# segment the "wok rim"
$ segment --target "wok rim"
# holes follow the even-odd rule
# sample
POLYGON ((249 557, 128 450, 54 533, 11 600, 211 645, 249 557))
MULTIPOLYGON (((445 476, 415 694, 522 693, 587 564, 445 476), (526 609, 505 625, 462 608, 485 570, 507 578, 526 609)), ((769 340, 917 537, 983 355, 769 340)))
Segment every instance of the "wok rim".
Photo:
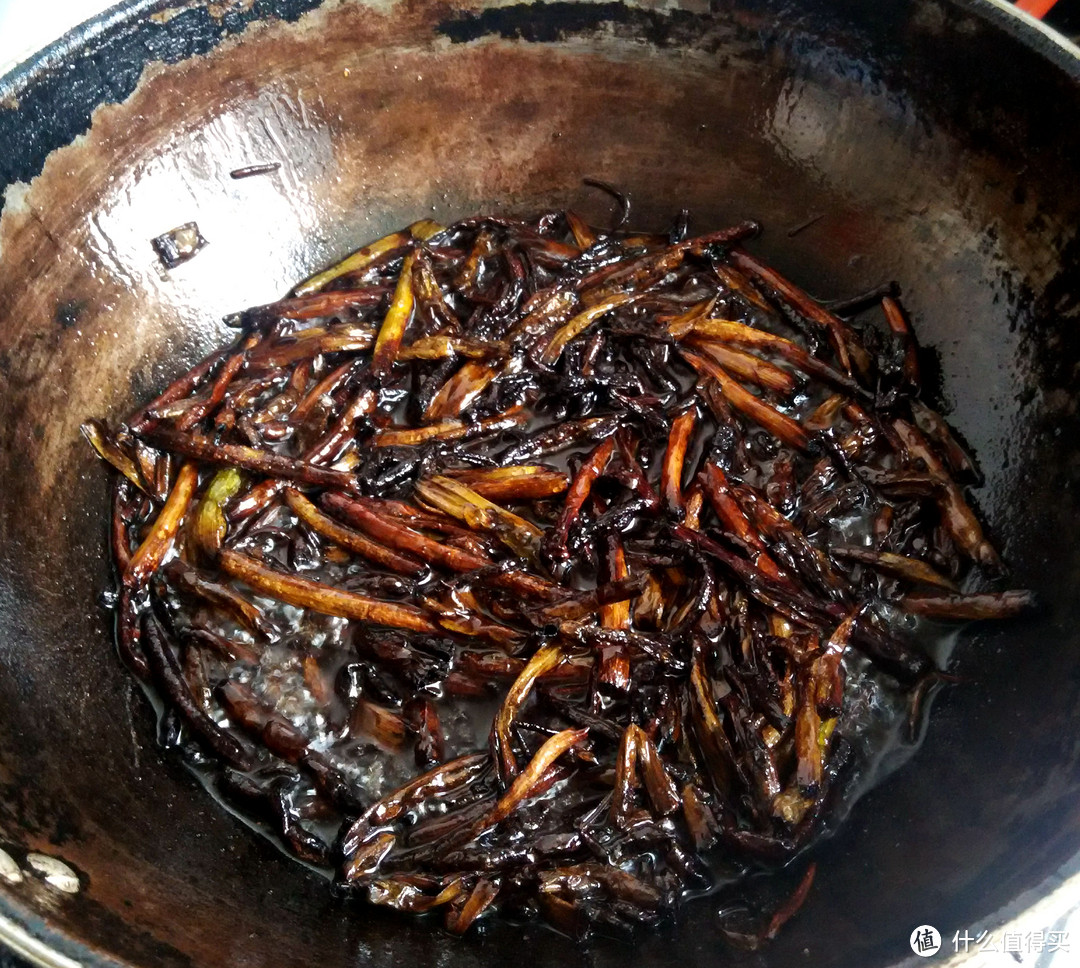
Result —
MULTIPOLYGON (((141 968, 130 961, 117 959, 48 924, 11 897, 8 886, 0 882, 0 944, 30 964, 44 968, 141 968)), ((10 65, 0 77, 0 100, 17 93, 89 43, 156 10, 177 5, 175 0, 118 0, 112 6, 75 27, 30 57, 10 65)), ((996 934, 1049 927, 1080 909, 1080 849, 1040 883, 984 917, 980 923, 996 934)), ((1018 8, 1009 0, 949 0, 954 5, 972 11, 1052 63, 1080 84, 1080 46, 1034 17, 1018 8)), ((944 968, 958 968, 974 964, 980 952, 973 948, 968 953, 956 952, 940 965, 944 968)), ((895 967, 925 963, 913 954, 894 963, 895 967)), ((201 0, 186 0, 195 7, 201 0)), ((0 216, 3 212, 3 201, 0 197, 0 216)), ((969 932, 980 925, 969 925, 969 932)))

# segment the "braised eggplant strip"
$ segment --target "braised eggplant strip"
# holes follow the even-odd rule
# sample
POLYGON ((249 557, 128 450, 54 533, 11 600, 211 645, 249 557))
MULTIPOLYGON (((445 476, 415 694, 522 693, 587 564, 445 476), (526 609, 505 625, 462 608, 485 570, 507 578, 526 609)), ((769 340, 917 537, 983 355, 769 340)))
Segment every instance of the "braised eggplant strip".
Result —
MULTIPOLYGON (((1033 606, 1031 593, 1001 587, 1003 566, 965 489, 980 480, 974 459, 923 392, 915 332, 893 286, 859 298, 879 318, 853 324, 740 247, 758 228, 750 222, 691 238, 683 211, 669 232, 627 232, 628 197, 598 182, 620 207, 615 228, 600 228, 567 211, 526 219, 481 215, 444 226, 425 220, 386 235, 298 285, 286 298, 237 313, 238 337, 177 378, 160 396, 112 426, 89 419, 82 434, 115 473, 109 539, 116 575, 116 636, 121 657, 165 705, 163 741, 180 748, 233 808, 252 818, 291 854, 334 873, 336 892, 409 914, 428 914, 459 934, 498 913, 543 919, 574 938, 673 923, 685 898, 713 890, 745 908, 750 872, 789 864, 877 771, 874 742, 906 733, 946 674, 930 656, 937 623, 1009 619, 1033 606)), ((774 936, 812 891, 813 863, 794 891, 749 913, 749 930, 719 925, 732 942, 752 947, 774 936)))

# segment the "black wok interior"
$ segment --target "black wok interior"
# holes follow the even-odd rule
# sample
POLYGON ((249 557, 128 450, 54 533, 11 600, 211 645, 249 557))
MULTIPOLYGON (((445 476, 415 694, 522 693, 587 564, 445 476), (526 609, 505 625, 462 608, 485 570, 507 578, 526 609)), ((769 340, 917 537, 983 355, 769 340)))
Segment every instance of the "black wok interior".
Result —
POLYGON ((995 926, 1031 902, 1080 853, 1080 513, 1080 329, 1080 127, 1080 66, 1071 53, 990 3, 901 0, 873 4, 851 0, 683 0, 674 10, 613 2, 522 4, 493 8, 418 0, 393 7, 262 0, 250 4, 130 4, 130 14, 90 29, 0 83, 0 442, 0 846, 18 860, 33 850, 63 858, 82 878, 80 894, 62 897, 33 878, 0 887, 0 915, 85 965, 434 965, 463 968, 527 957, 536 965, 711 965, 724 956, 749 965, 871 968, 904 962, 912 927, 931 922, 943 933, 995 926), (1013 570, 1012 585, 1036 589, 1042 606, 1035 618, 965 631, 950 670, 963 680, 938 697, 924 745, 912 761, 857 804, 846 826, 818 849, 819 875, 805 907, 771 946, 752 955, 728 952, 709 901, 690 906, 673 932, 582 948, 542 928, 493 925, 481 938, 449 939, 435 926, 333 901, 322 878, 291 862, 212 801, 184 768, 155 750, 155 712, 116 658, 98 595, 106 585, 106 476, 76 432, 87 415, 117 417, 222 338, 222 314, 278 295, 309 269, 386 230, 419 217, 454 218, 479 210, 576 206, 603 219, 606 202, 580 186, 591 174, 632 192, 637 227, 659 230, 686 204, 699 230, 754 216, 767 228, 753 248, 823 299, 845 296, 897 278, 923 344, 940 369, 940 398, 987 473, 976 500, 1013 570), (188 219, 196 216, 211 246, 171 276, 155 267, 149 238, 188 219), (232 184, 222 174, 263 152, 285 161, 280 177, 232 184), (821 213, 820 221, 789 238, 788 230, 821 213))

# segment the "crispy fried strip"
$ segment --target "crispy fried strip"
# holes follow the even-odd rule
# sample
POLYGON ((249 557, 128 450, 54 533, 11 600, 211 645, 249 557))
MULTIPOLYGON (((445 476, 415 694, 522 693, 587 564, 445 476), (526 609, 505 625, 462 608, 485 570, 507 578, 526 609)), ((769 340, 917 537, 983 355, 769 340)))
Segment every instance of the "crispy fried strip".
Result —
POLYGON ((773 915, 764 933, 764 938, 770 940, 776 937, 783 925, 795 915, 804 903, 813 883, 816 872, 816 861, 808 866, 807 870, 795 891, 773 915))
POLYGON ((424 419, 430 421, 461 414, 500 374, 501 368, 469 360, 440 388, 425 410, 424 419))
POLYGON ((810 796, 818 796, 824 774, 823 750, 818 742, 821 729, 821 718, 818 710, 817 693, 811 670, 803 666, 796 675, 797 704, 794 733, 794 745, 796 760, 796 781, 801 791, 810 796))
POLYGON ((934 596, 908 595, 901 599, 899 605, 905 611, 932 619, 969 621, 1002 619, 1014 617, 1032 608, 1036 598, 1029 590, 1011 590, 997 593, 961 594, 934 596))
POLYGON ((195 434, 187 434, 161 426, 142 432, 146 439, 165 449, 208 463, 242 468, 271 477, 313 486, 332 487, 349 491, 359 491, 361 484, 349 473, 319 466, 306 460, 290 458, 271 451, 238 444, 216 443, 212 438, 195 434))
POLYGON ((406 429, 390 428, 377 431, 372 441, 376 447, 404 446, 414 446, 433 441, 447 441, 505 430, 527 423, 530 417, 522 408, 509 408, 505 413, 472 423, 456 419, 443 420, 437 423, 419 427, 406 429))
POLYGON ((251 768, 251 756, 236 737, 219 726, 197 703, 184 677, 179 663, 154 615, 148 611, 142 625, 142 640, 150 668, 168 698, 183 715, 186 722, 193 728, 212 750, 228 762, 243 770, 251 768))
MULTIPOLYGON (((379 511, 379 505, 367 499, 353 499, 335 492, 329 492, 321 498, 324 506, 383 543, 427 562, 460 572, 478 571, 495 564, 491 558, 473 551, 441 543, 379 511)), ((551 582, 518 570, 495 573, 490 579, 493 584, 537 598, 550 599, 557 589, 551 582)), ((429 526, 422 516, 417 523, 423 526, 429 526)))
POLYGON ((210 480, 190 522, 189 529, 193 543, 207 559, 213 560, 224 541, 228 528, 223 508, 224 504, 239 491, 242 481, 242 476, 236 468, 221 468, 210 480))
POLYGON ((80 425, 80 431, 99 456, 122 474, 138 488, 143 491, 147 491, 148 487, 143 478, 136 460, 126 452, 102 421, 89 420, 80 425))
POLYGON ((517 774, 510 788, 498 802, 492 811, 477 823, 474 837, 508 817, 522 802, 530 797, 548 770, 558 758, 572 748, 581 744, 587 737, 589 732, 588 728, 563 730, 550 737, 540 748, 523 771, 517 774))
POLYGON ((466 900, 458 911, 452 904, 447 910, 445 925, 448 930, 455 934, 463 934, 491 905, 495 900, 500 888, 499 881, 481 877, 466 900))
POLYGON ((429 336, 420 337, 407 346, 401 348, 397 358, 402 361, 418 359, 423 360, 437 360, 455 356, 478 360, 484 360, 505 354, 508 349, 507 343, 488 341, 443 334, 434 334, 429 336))
POLYGON ((385 316, 376 340, 369 371, 377 378, 385 376, 390 372, 396 359, 406 328, 413 314, 414 298, 412 284, 412 271, 415 255, 411 252, 405 259, 391 305, 385 316))
POLYGON ((796 390, 797 382, 792 375, 774 364, 741 350, 733 349, 723 343, 691 338, 688 342, 712 358, 740 380, 754 384, 763 388, 789 397, 796 390))
POLYGON ((228 358, 211 387, 211 391, 206 400, 188 410, 177 422, 177 430, 188 431, 203 418, 216 410, 224 398, 230 384, 247 362, 249 351, 261 341, 262 333, 250 334, 242 343, 239 350, 228 358))
POLYGON ((571 210, 566 210, 565 215, 568 225, 578 247, 582 250, 589 248, 597 241, 597 233, 581 217, 571 210))
POLYGON ((443 475, 418 481, 415 486, 415 493, 426 503, 451 516, 463 521, 471 527, 492 532, 517 554, 530 559, 536 559, 543 533, 533 524, 493 503, 457 481, 443 475))
POLYGON ((258 352, 252 354, 250 362, 265 366, 278 367, 290 366, 321 354, 362 352, 371 348, 375 341, 375 329, 367 324, 349 323, 327 328, 321 327, 308 329, 272 343, 264 343, 258 352))
POLYGON ((193 463, 186 463, 181 469, 171 492, 149 533, 132 556, 122 579, 127 588, 137 588, 143 586, 162 562, 171 549, 188 510, 198 482, 198 467, 193 463))
POLYGON ((909 556, 863 548, 833 545, 830 550, 835 556, 862 564, 881 572, 919 584, 929 584, 955 592, 959 591, 957 584, 922 560, 909 556))
POLYGON ((570 555, 567 546, 570 531, 589 496, 594 482, 603 473, 614 450, 614 438, 610 437, 601 442, 587 457, 574 475, 565 499, 563 508, 555 525, 545 538, 545 546, 549 554, 556 559, 565 559, 570 555))
POLYGON ((914 419, 917 426, 940 450, 946 462, 954 473, 968 475, 976 485, 982 483, 983 476, 974 459, 957 440, 944 418, 934 410, 919 400, 911 399, 911 406, 914 419))
POLYGON ((280 635, 280 630, 264 616, 263 610, 232 587, 212 580, 204 573, 179 558, 174 558, 162 567, 159 573, 179 595, 210 603, 225 612, 254 635, 265 637, 280 635))
POLYGON ((890 295, 886 295, 882 300, 882 308, 891 331, 903 340, 905 355, 903 367, 904 378, 908 385, 916 388, 920 386, 919 348, 913 333, 904 313, 898 302, 890 295))
POLYGON ((179 400, 186 398, 200 386, 214 369, 229 353, 230 347, 224 347, 215 351, 172 382, 162 393, 149 403, 129 416, 124 422, 133 433, 138 433, 154 422, 149 414, 179 400))
POLYGON ((682 493, 682 479, 687 448, 696 425, 697 417, 696 408, 691 407, 678 415, 672 422, 662 469, 661 482, 661 491, 665 507, 673 514, 685 509, 682 493))
MULTIPOLYGON (((701 342, 721 342, 771 352, 779 356, 809 376, 813 376, 849 393, 865 396, 866 392, 853 380, 809 353, 798 344, 782 336, 736 321, 710 317, 694 321, 688 333, 701 342)), ((684 338, 673 333, 677 339, 684 338)))
POLYGON ((778 294, 783 299, 812 321, 825 329, 841 363, 849 376, 853 375, 853 358, 859 372, 864 373, 868 371, 869 358, 850 328, 844 321, 811 298, 806 292, 793 284, 778 273, 741 250, 735 250, 730 253, 731 260, 738 268, 748 272, 778 294))
POLYGON ((678 810, 682 804, 678 789, 666 769, 654 742, 640 726, 633 725, 638 753, 639 768, 647 793, 657 815, 666 817, 678 810))
POLYGON ((918 430, 912 425, 900 418, 896 418, 891 425, 910 454, 922 460, 929 471, 940 479, 942 488, 938 503, 944 527, 960 549, 971 558, 995 573, 1001 569, 1001 561, 996 551, 985 537, 980 523, 965 499, 959 487, 948 473, 943 462, 932 449, 918 430))
POLYGON ((323 614, 348 618, 356 621, 429 633, 437 632, 440 627, 423 611, 414 606, 382 601, 307 579, 279 572, 244 554, 225 548, 219 552, 219 564, 226 573, 250 586, 257 591, 297 607, 307 608, 323 614))
POLYGON ((492 756, 498 766, 500 775, 505 784, 518 774, 518 764, 512 749, 511 728, 515 717, 531 691, 537 679, 567 660, 559 644, 548 644, 537 650, 507 692, 494 720, 491 737, 492 756))
POLYGON ((285 499, 292 511, 313 530, 325 536, 339 546, 399 574, 418 576, 424 573, 426 569, 423 563, 408 555, 400 553, 350 528, 343 526, 322 512, 296 489, 290 487, 285 490, 285 499))
MULTIPOLYGON (((607 539, 607 546, 605 550, 606 568, 606 579, 608 583, 624 581, 630 577, 623 545, 617 534, 610 534, 607 539)), ((631 621, 630 598, 601 605, 600 610, 601 625, 607 629, 626 630, 630 628, 631 621)), ((606 681, 602 670, 601 679, 606 681)))
POLYGON ((623 731, 616 757, 614 783, 609 810, 610 823, 618 827, 625 827, 633 809, 635 800, 636 772, 638 745, 635 725, 631 724, 623 731))
POLYGON ((415 805, 446 794, 477 782, 490 772, 491 762, 489 754, 484 752, 467 754, 434 767, 388 794, 372 805, 351 825, 341 838, 341 850, 346 857, 352 854, 373 830, 395 821, 415 805))
POLYGON ((417 241, 426 241, 443 230, 443 226, 428 220, 421 220, 411 225, 406 229, 386 236, 357 250, 330 268, 317 273, 295 287, 292 292, 293 297, 305 296, 320 290, 339 277, 362 269, 384 254, 417 241))
POLYGON ((513 503, 539 500, 557 495, 567 490, 570 479, 565 473, 540 465, 513 465, 507 467, 446 470, 445 475, 463 483, 475 492, 491 501, 513 503))
POLYGON ((830 636, 821 653, 814 658, 810 672, 814 684, 815 700, 820 708, 830 713, 837 713, 841 710, 845 677, 841 663, 853 633, 859 610, 855 608, 836 628, 830 636))
POLYGON ((554 366, 568 343, 583 332, 597 319, 607 313, 632 301, 636 297, 627 293, 617 293, 580 312, 563 325, 552 337, 540 356, 540 361, 547 366, 554 366))
POLYGON ((755 554, 754 565, 763 573, 774 579, 781 579, 780 569, 758 531, 753 527, 740 505, 731 494, 726 476, 714 462, 710 461, 703 466, 699 479, 702 488, 725 528, 734 535, 755 554))
POLYGON ((346 361, 334 369, 314 385, 298 403, 292 414, 293 421, 300 425, 304 424, 315 408, 332 399, 332 394, 351 379, 360 375, 366 368, 366 361, 352 359, 346 361))
POLYGON ((795 420, 780 412, 761 399, 753 395, 728 375, 722 367, 709 358, 700 356, 685 349, 680 349, 681 354, 699 373, 716 380, 724 396, 732 406, 762 426, 783 442, 799 450, 807 451, 809 441, 807 433, 795 420))
POLYGON ((304 320, 334 316, 346 310, 365 308, 378 305, 386 296, 386 288, 382 283, 358 289, 342 289, 330 291, 318 291, 283 299, 276 302, 251 308, 244 314, 255 319, 265 319, 271 317, 304 320))
POLYGON ((725 733, 712 695, 710 683, 705 669, 703 650, 697 646, 691 672, 689 694, 692 708, 696 713, 693 719, 694 734, 702 753, 708 774, 718 795, 725 797, 731 793, 734 774, 733 752, 725 733))

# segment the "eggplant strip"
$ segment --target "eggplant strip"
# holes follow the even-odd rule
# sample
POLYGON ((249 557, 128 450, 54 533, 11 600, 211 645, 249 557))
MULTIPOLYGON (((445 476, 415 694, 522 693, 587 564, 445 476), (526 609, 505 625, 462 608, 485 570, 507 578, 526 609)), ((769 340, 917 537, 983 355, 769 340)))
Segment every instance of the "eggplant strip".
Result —
POLYGON ((184 518, 188 511, 198 483, 198 466, 189 462, 181 468, 168 499, 162 508, 150 532, 132 556, 123 575, 123 584, 131 589, 145 585, 151 575, 161 564, 172 548, 184 518))
POLYGON ((469 839, 473 839, 510 816, 524 800, 537 794, 540 783, 545 774, 558 758, 574 747, 579 746, 587 737, 589 732, 587 728, 563 730, 548 739, 538 750, 524 770, 517 774, 510 787, 491 811, 476 824, 469 839))
POLYGON ((285 493, 286 502, 296 515, 315 531, 325 536, 339 546, 397 573, 416 577, 422 575, 426 569, 422 562, 408 555, 400 553, 350 528, 345 527, 323 513, 311 502, 299 492, 292 488, 286 488, 285 493))
POLYGON ((136 487, 144 491, 148 489, 136 460, 124 450, 102 421, 90 420, 80 425, 80 432, 101 458, 116 469, 136 487))
POLYGON ((757 385, 763 389, 786 396, 793 394, 797 387, 797 382, 792 375, 774 364, 745 352, 731 348, 721 343, 694 340, 687 341, 697 349, 709 356, 739 380, 757 385))
POLYGON ((444 227, 428 220, 421 220, 398 232, 393 233, 357 250, 330 268, 317 273, 295 287, 292 292, 293 297, 302 297, 319 291, 335 280, 347 274, 354 273, 366 267, 382 255, 395 249, 410 245, 416 241, 426 241, 442 231, 444 227))
POLYGON ((551 644, 541 647, 534 655, 508 690, 505 698, 494 720, 491 737, 491 754, 498 767, 502 782, 509 783, 518 773, 517 760, 512 748, 511 729, 515 717, 539 678, 567 660, 560 645, 551 644))
POLYGON ((869 357, 849 327, 842 319, 819 304, 804 291, 773 270, 741 250, 733 250, 729 256, 737 268, 747 272, 772 290, 806 317, 825 330, 842 366, 849 376, 853 376, 855 371, 865 373, 869 367, 869 357))
POLYGON ((716 381, 726 400, 736 409, 766 429, 779 439, 790 446, 802 451, 808 450, 809 440, 807 433, 798 422, 777 410, 761 399, 753 395, 728 375, 721 365, 682 348, 682 355, 699 373, 716 381))
POLYGON ((229 467, 220 470, 212 477, 199 501, 189 526, 192 542, 197 546, 204 557, 211 561, 215 558, 228 533, 228 525, 223 508, 226 502, 238 492, 242 484, 242 477, 237 469, 229 467))
POLYGON ((424 419, 431 421, 463 413, 469 406, 500 375, 500 368, 469 360, 465 363, 458 372, 448 380, 429 403, 424 413, 424 419))
POLYGON ((899 606, 907 612, 938 620, 956 620, 963 621, 996 620, 1011 618, 1030 610, 1036 604, 1032 592, 1025 590, 1012 590, 998 593, 958 594, 937 596, 907 595, 901 599, 899 606))
POLYGON ((913 389, 920 386, 919 348, 904 313, 896 299, 891 295, 885 295, 881 301, 881 306, 891 331, 902 340, 904 347, 903 376, 906 384, 913 389))
POLYGON ((375 343, 370 369, 373 376, 377 378, 385 377, 393 367, 407 327, 412 317, 414 300, 411 277, 415 257, 411 252, 405 259, 391 305, 385 316, 375 343))
POLYGON ((847 375, 841 373, 809 353, 798 344, 781 336, 732 320, 709 317, 692 322, 689 332, 695 339, 704 344, 718 341, 747 348, 774 353, 799 370, 847 393, 865 397, 867 392, 847 375))
POLYGON ((942 493, 938 502, 943 524, 959 548, 977 562, 994 573, 998 573, 1003 566, 995 549, 985 538, 981 525, 963 496, 960 489, 948 474, 943 462, 933 452, 926 441, 914 426, 897 417, 892 423, 892 427, 911 455, 922 460, 930 472, 938 477, 942 486, 942 493))
POLYGON ((472 891, 459 910, 455 909, 453 905, 447 909, 445 925, 450 932, 456 934, 464 934, 472 925, 494 902, 500 889, 498 881, 481 877, 477 882, 472 891))
POLYGON ((348 491, 359 491, 360 486, 355 477, 349 473, 319 466, 310 462, 287 457, 277 453, 243 445, 214 442, 211 438, 194 434, 185 434, 169 428, 159 427, 145 433, 146 439, 158 446, 193 459, 211 464, 237 467, 267 476, 311 486, 335 488, 348 491))
POLYGON ((306 330, 292 336, 288 339, 264 345, 258 353, 252 355, 252 363, 270 367, 285 367, 309 360, 321 354, 354 353, 366 351, 376 343, 373 328, 356 324, 347 324, 324 330, 318 329, 306 330))
POLYGON ((633 725, 638 754, 639 769, 648 795, 656 815, 667 816, 677 811, 681 806, 681 798, 677 788, 666 769, 654 742, 640 726, 633 725))
POLYGON ((522 412, 508 412, 499 416, 487 418, 473 423, 455 419, 446 420, 420 427, 405 429, 385 429, 377 431, 374 438, 374 445, 378 447, 405 446, 416 446, 435 441, 451 441, 510 429, 528 422, 528 415, 522 412))
POLYGON ((620 292, 580 312, 563 325, 551 338, 540 355, 540 360, 544 365, 553 366, 558 360, 569 342, 582 333, 598 319, 607 313, 631 302, 634 297, 620 292))
POLYGON ((167 642, 163 631, 152 613, 148 613, 142 625, 142 640, 150 669, 173 705, 181 712, 185 720, 206 744, 227 762, 242 770, 249 770, 252 764, 251 757, 246 748, 232 735, 215 723, 197 703, 183 675, 179 662, 167 642))
POLYGON ((345 856, 351 855, 370 833, 395 821, 414 806, 452 793, 481 781, 491 770, 491 762, 488 753, 470 753, 434 767, 374 803, 356 820, 348 828, 341 838, 341 850, 345 856))
POLYGON ((776 580, 781 578, 780 569, 769 553, 768 547, 759 533, 751 524, 740 504, 730 493, 726 476, 716 464, 710 461, 704 465, 700 477, 703 492, 716 512, 723 526, 755 554, 754 566, 763 573, 776 580))
POLYGON ((556 560, 565 559, 569 554, 567 546, 570 531, 588 498, 595 480, 603 473, 614 450, 614 439, 608 438, 600 443, 584 461, 574 476, 566 496, 563 509, 545 544, 547 552, 556 560))
POLYGON ((219 564, 224 572, 261 593, 297 607, 306 608, 328 615, 337 616, 367 623, 430 633, 438 632, 439 626, 423 611, 413 606, 380 601, 369 597, 277 571, 246 555, 226 548, 219 553, 219 564))
POLYGON ((955 474, 966 475, 976 485, 983 483, 983 477, 975 460, 957 440, 942 416, 919 400, 915 399, 910 402, 915 424, 940 450, 947 464, 955 474))
POLYGON ((509 348, 506 343, 501 342, 474 340, 448 335, 433 334, 425 337, 420 337, 407 346, 401 348, 398 355, 399 361, 418 360, 439 360, 456 357, 463 357, 474 360, 486 360, 507 354, 509 348))
POLYGON ((137 410, 122 422, 134 433, 138 434, 152 425, 154 421, 149 415, 155 411, 187 397, 203 384, 207 378, 227 355, 229 348, 222 348, 209 355, 171 383, 161 394, 143 407, 137 410))
POLYGON ((669 512, 676 513, 685 509, 682 493, 682 481, 687 448, 694 431, 698 415, 693 407, 676 416, 672 423, 662 468, 661 489, 665 506, 669 512))
POLYGON ((927 563, 918 559, 889 552, 874 551, 870 549, 832 545, 830 552, 837 557, 858 563, 895 577, 901 578, 916 584, 927 584, 943 588, 952 592, 960 591, 955 582, 940 573, 927 563))
MULTIPOLYGON (((423 561, 459 572, 468 572, 485 569, 494 563, 491 559, 466 550, 438 542, 407 526, 382 515, 363 499, 355 500, 339 493, 329 492, 321 499, 326 508, 390 547, 415 556, 423 561)), ((556 590, 552 583, 520 571, 507 571, 494 576, 492 580, 496 585, 534 597, 544 599, 550 598, 556 590)))
POLYGON ((448 477, 437 476, 433 478, 418 481, 415 486, 416 495, 428 504, 449 515, 463 521, 471 527, 492 532, 518 555, 531 559, 536 559, 542 536, 541 531, 529 522, 489 501, 474 491, 448 477))
POLYGON ((248 686, 232 681, 224 681, 217 691, 225 708, 233 720, 246 731, 262 740, 269 750, 289 763, 300 766, 310 775, 317 788, 343 809, 351 811, 362 807, 358 795, 347 778, 321 753, 311 749, 307 737, 288 719, 265 706, 248 686))
POLYGON ((284 318, 299 320, 308 320, 335 316, 349 310, 365 309, 379 305, 386 297, 386 288, 381 285, 373 285, 359 289, 345 289, 329 291, 315 291, 246 310, 244 316, 258 320, 284 318))
POLYGON ((623 732, 616 757, 614 783, 609 812, 609 818, 612 825, 625 828, 633 809, 635 800, 636 774, 638 747, 635 724, 630 724, 623 732))
POLYGON ((478 470, 447 470, 446 475, 467 486, 476 493, 491 501, 507 503, 522 503, 556 496, 566 491, 570 482, 567 474, 539 465, 517 465, 478 470))
POLYGON ((231 355, 225 362, 213 384, 209 395, 205 401, 187 411, 176 424, 179 431, 188 431, 205 417, 211 415, 222 402, 231 383, 247 362, 250 350, 260 342, 262 334, 254 334, 246 339, 241 345, 239 351, 231 355))

